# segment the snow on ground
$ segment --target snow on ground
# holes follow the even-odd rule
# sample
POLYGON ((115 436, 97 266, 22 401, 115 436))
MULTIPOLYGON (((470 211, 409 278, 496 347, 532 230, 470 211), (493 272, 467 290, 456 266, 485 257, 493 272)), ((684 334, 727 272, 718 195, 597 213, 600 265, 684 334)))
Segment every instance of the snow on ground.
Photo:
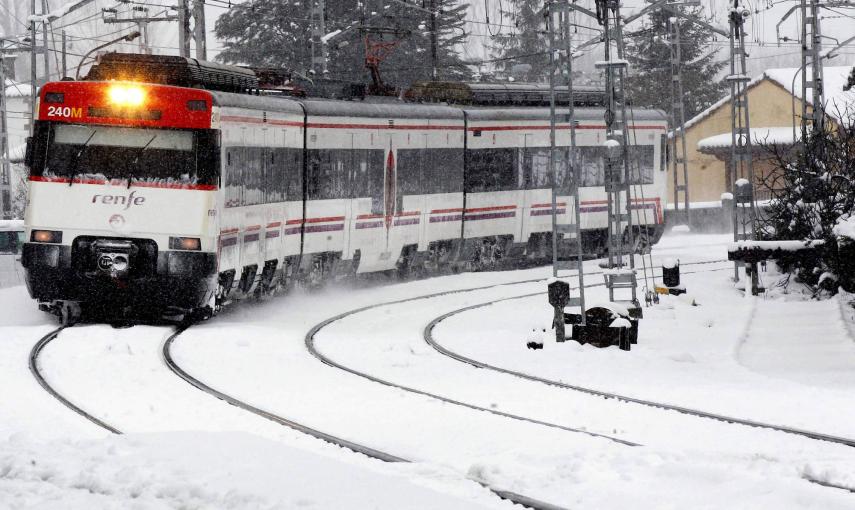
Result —
POLYGON ((752 322, 745 340, 740 346, 737 359, 746 367, 774 378, 791 380, 810 387, 816 387, 825 392, 833 391, 839 399, 855 391, 855 342, 847 329, 840 311, 841 303, 836 298, 820 301, 757 301, 752 322))
MULTIPOLYGON (((51 382, 73 401, 129 434, 110 438, 43 394, 27 371, 25 358, 32 344, 52 326, 19 287, 0 291, 0 319, 7 340, 0 343, 0 385, 17 390, 14 398, 0 399, 0 507, 118 508, 137 504, 141 508, 415 508, 511 507, 470 480, 477 480, 574 508, 721 508, 851 508, 852 495, 801 480, 805 472, 836 483, 855 485, 855 452, 834 445, 583 396, 477 370, 439 355, 422 341, 421 331, 430 320, 448 311, 497 298, 544 291, 548 268, 458 275, 398 284, 385 283, 383 277, 309 294, 298 292, 254 306, 241 305, 184 333, 175 343, 172 356, 192 375, 233 396, 317 429, 415 460, 415 465, 383 464, 317 441, 233 408, 187 385, 165 368, 159 351, 169 329, 139 326, 121 331, 107 326, 78 326, 62 333, 44 352, 43 366, 51 382), (311 326, 333 315, 371 304, 448 290, 529 280, 537 281, 379 307, 330 325, 317 335, 319 349, 338 361, 394 381, 482 406, 643 443, 640 448, 463 408, 374 383, 320 363, 305 350, 304 337, 311 326)), ((690 399, 693 407, 766 413, 770 408, 797 425, 804 417, 772 387, 790 392, 802 387, 794 381, 763 382, 768 376, 750 370, 736 361, 736 346, 744 337, 752 309, 727 280, 730 270, 684 276, 700 307, 691 306, 686 299, 668 298, 642 321, 642 337, 631 353, 548 342, 544 351, 526 351, 524 339, 534 325, 550 324, 545 297, 509 301, 449 318, 436 328, 437 339, 453 349, 480 359, 520 365, 546 377, 568 378, 625 392, 656 392, 648 397, 690 399)), ((664 238, 657 247, 654 266, 666 258, 680 258, 684 272, 731 267, 724 263, 688 267, 687 262, 723 259, 729 237, 685 233, 664 238)), ((818 390, 811 411, 833 403, 818 390)), ((827 422, 830 429, 843 425, 843 416, 827 422)))

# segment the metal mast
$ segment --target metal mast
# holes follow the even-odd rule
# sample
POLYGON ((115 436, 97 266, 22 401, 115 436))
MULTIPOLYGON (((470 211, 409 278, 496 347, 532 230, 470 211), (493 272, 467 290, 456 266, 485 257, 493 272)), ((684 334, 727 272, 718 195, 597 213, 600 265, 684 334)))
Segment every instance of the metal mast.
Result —
POLYGON ((7 219, 11 217, 11 171, 9 159, 8 133, 7 116, 7 105, 5 93, 6 88, 5 83, 5 54, 0 48, 0 218, 7 219))
POLYGON ((190 41, 191 37, 190 33, 189 20, 190 15, 188 5, 188 0, 178 0, 177 3, 178 20, 179 28, 179 55, 183 57, 190 57, 190 41))
MULTIPOLYGON (((754 239, 754 225, 756 217, 753 188, 754 179, 748 98, 746 90, 750 78, 746 73, 746 59, 744 21, 750 11, 739 8, 739 0, 733 0, 733 6, 729 14, 730 32, 730 75, 725 79, 730 83, 731 129, 731 162, 730 173, 734 198, 734 205, 732 214, 734 241, 754 239)), ((752 267, 752 279, 757 279, 756 263, 752 267)), ((734 268, 734 278, 738 280, 738 261, 734 268)))
POLYGON ((632 224, 630 187, 631 175, 628 154, 627 124, 624 83, 628 62, 623 58, 622 23, 619 0, 596 0, 598 20, 603 25, 604 39, 604 61, 594 64, 605 71, 606 103, 605 122, 606 126, 605 157, 605 185, 607 196, 608 232, 608 266, 610 271, 605 274, 605 282, 609 292, 609 300, 614 302, 616 290, 630 290, 630 300, 621 300, 631 302, 636 313, 641 311, 637 297, 637 283, 634 268, 635 262, 631 253, 624 253, 627 245, 632 249, 633 228, 632 224), (616 51, 612 53, 612 43, 616 51), (628 271, 623 267, 628 263, 628 271), (628 261, 623 260, 628 255, 628 261))
MULTIPOLYGON (((576 269, 579 297, 568 298, 565 306, 579 306, 581 310, 581 325, 585 326, 585 312, 583 262, 581 237, 579 187, 580 167, 575 163, 576 155, 575 109, 572 78, 572 50, 569 11, 569 2, 564 0, 559 7, 555 1, 549 1, 546 6, 546 20, 549 37, 550 55, 549 83, 550 87, 550 150, 549 169, 551 177, 552 245, 553 276, 558 277, 559 271, 576 269), (560 74, 561 59, 566 67, 567 99, 567 118, 570 140, 564 160, 564 183, 560 182, 556 160, 556 74, 560 74), (558 217, 559 209, 563 207, 566 212, 568 203, 558 203, 559 194, 568 201, 572 201, 573 211, 570 223, 559 223, 558 217), (574 238, 575 253, 571 254, 563 253, 566 246, 561 243, 568 235, 574 238), (563 51, 559 51, 556 45, 556 16, 557 14, 563 40, 563 51)), ((555 318, 556 336, 559 341, 564 341, 564 316, 555 318)))
POLYGON ((312 70, 316 76, 321 75, 327 75, 326 43, 323 38, 326 33, 325 22, 325 0, 312 0, 311 5, 310 17, 311 21, 311 56, 312 70))
POLYGON ((801 118, 802 140, 806 138, 808 126, 820 131, 824 126, 824 104, 823 69, 821 59, 821 34, 819 8, 820 10, 819 0, 801 0, 799 5, 802 25, 801 40, 802 44, 801 61, 803 71, 801 76, 802 96, 802 107, 801 118), (811 103, 812 111, 808 113, 808 89, 812 89, 811 103), (811 74, 809 79, 807 65, 810 65, 811 74))
POLYGON ((668 22, 671 36, 670 55, 671 84, 670 89, 671 97, 669 115, 669 123, 672 131, 669 143, 671 150, 670 162, 673 176, 674 208, 675 216, 679 218, 681 199, 681 194, 684 207, 684 220, 686 225, 690 224, 689 194, 686 138, 685 133, 685 113, 683 97, 682 76, 681 35, 679 21, 676 17, 671 17, 668 22), (677 138, 678 132, 680 140, 678 144, 677 138))

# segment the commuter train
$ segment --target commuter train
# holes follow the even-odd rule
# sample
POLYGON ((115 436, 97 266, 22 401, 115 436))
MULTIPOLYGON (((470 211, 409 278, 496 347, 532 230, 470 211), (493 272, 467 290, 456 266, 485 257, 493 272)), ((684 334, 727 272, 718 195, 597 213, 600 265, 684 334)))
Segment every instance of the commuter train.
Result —
MULTIPOLYGON (((262 89, 250 70, 175 57, 108 55, 83 80, 46 83, 40 90, 37 119, 27 152, 30 184, 22 258, 29 292, 42 309, 75 321, 82 307, 121 311, 145 305, 178 315, 193 312, 214 313, 229 300, 268 292, 301 280, 312 284, 340 274, 396 270, 400 273, 490 267, 501 261, 546 261, 551 255, 550 110, 536 101, 515 102, 504 88, 494 95, 489 87, 468 86, 469 98, 460 105, 393 98, 320 99, 262 89), (480 102, 473 92, 493 94, 480 102)), ((556 161, 559 191, 569 189, 566 157, 580 165, 581 241, 588 252, 603 251, 607 226, 602 147, 605 137, 602 108, 576 108, 576 152, 569 152, 570 130, 565 113, 558 121, 556 161)), ((633 167, 633 238, 653 243, 661 235, 665 194, 664 139, 667 121, 659 111, 635 110, 628 130, 633 167)), ((559 223, 572 223, 573 202, 566 190, 558 195, 556 210, 559 223)), ((574 240, 562 239, 562 250, 574 240)))

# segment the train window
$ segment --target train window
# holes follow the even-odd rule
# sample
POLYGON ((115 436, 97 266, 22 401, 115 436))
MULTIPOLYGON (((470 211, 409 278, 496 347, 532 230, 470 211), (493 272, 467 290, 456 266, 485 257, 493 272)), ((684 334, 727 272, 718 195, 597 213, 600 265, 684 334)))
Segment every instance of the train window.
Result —
POLYGON ((423 190, 422 180, 423 176, 423 162, 426 157, 427 149, 398 149, 397 154, 397 193, 399 201, 403 195, 414 195, 421 194, 423 190))
POLYGON ((605 182, 605 174, 602 148, 588 146, 588 147, 579 147, 580 182, 580 186, 587 187, 593 187, 604 186, 605 182))
POLYGON ((463 175, 464 153, 463 148, 443 148, 441 149, 426 149, 426 158, 422 166, 422 193, 451 193, 463 191, 463 175))
POLYGON ((0 232, 0 253, 9 254, 17 254, 19 247, 19 233, 14 231, 8 231, 4 232, 0 232))
POLYGON ((219 179, 219 136, 215 130, 185 130, 68 124, 37 122, 34 137, 32 165, 30 169, 32 175, 65 178, 84 176, 90 179, 110 180, 114 179, 131 180, 135 182, 193 184, 217 184, 219 179))
MULTIPOLYGON (((550 159, 550 150, 547 146, 543 148, 529 148, 523 149, 523 169, 524 177, 522 180, 526 189, 538 189, 551 188, 552 180, 549 163, 550 159)), ((568 172, 567 161, 568 147, 556 147, 554 156, 555 158, 555 169, 557 180, 556 184, 558 189, 562 189, 567 183, 568 172)))
POLYGON ((278 148, 272 150, 275 154, 275 166, 280 169, 278 174, 279 178, 280 193, 284 194, 283 199, 291 201, 302 200, 302 149, 292 148, 278 148))
POLYGON ((353 189, 357 189, 361 192, 360 197, 370 197, 372 202, 371 210, 372 214, 381 214, 384 210, 384 198, 385 150, 360 150, 355 152, 359 155, 359 173, 357 177, 362 183, 360 186, 353 185, 353 189))
POLYGON ((512 190, 516 188, 518 181, 517 177, 518 167, 517 161, 518 153, 517 149, 511 148, 492 149, 475 149, 467 152, 467 166, 465 188, 465 192, 479 192, 512 190))
POLYGON ((324 149, 324 150, 308 150, 307 187, 307 196, 309 200, 355 198, 372 198, 372 210, 382 210, 384 163, 384 150, 368 150, 324 149))
POLYGON ((631 184, 653 184, 654 180, 654 170, 655 162, 654 147, 651 145, 641 145, 637 146, 632 146, 628 147, 630 166, 631 184))
POLYGON ((241 191, 243 186, 242 167, 242 154, 245 148, 237 147, 229 147, 226 151, 227 154, 224 179, 225 185, 225 207, 236 207, 241 205, 241 191))

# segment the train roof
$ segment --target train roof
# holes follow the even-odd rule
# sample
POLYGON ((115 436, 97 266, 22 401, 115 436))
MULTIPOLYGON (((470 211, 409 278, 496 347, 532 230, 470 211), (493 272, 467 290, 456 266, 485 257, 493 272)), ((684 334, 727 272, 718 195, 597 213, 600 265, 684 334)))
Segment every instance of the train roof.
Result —
POLYGON ((463 120, 463 113, 461 108, 452 106, 433 104, 414 104, 395 99, 391 101, 387 98, 367 98, 361 101, 345 101, 308 98, 299 101, 306 107, 307 114, 321 116, 354 116, 374 118, 406 118, 435 119, 458 119, 463 120))
MULTIPOLYGON (((550 108, 514 107, 506 107, 502 108, 492 107, 466 107, 464 109, 469 119, 478 121, 491 120, 550 120, 550 108)), ((635 108, 627 110, 627 116, 630 121, 634 120, 666 121, 668 116, 660 110, 640 109, 635 108)), ((575 107, 573 117, 577 120, 590 120, 603 121, 605 109, 601 108, 583 108, 575 107)), ((557 119, 566 123, 569 114, 566 106, 556 108, 557 119)))
MULTIPOLYGON (((288 96, 262 96, 211 91, 215 104, 219 106, 257 109, 302 115, 304 111, 309 115, 325 117, 346 117, 383 118, 458 119, 462 120, 465 112, 467 118, 478 121, 497 120, 547 120, 551 117, 549 107, 523 107, 511 105, 499 106, 466 106, 431 103, 413 103, 391 98, 375 98, 371 97, 361 100, 338 100, 318 98, 296 98, 288 96)), ((663 111, 635 108, 627 111, 628 116, 636 120, 667 121, 667 116, 663 111)), ((603 119, 604 108, 576 107, 574 113, 576 120, 598 121, 603 119)), ((555 109, 559 119, 566 122, 567 110, 566 106, 555 109)))

